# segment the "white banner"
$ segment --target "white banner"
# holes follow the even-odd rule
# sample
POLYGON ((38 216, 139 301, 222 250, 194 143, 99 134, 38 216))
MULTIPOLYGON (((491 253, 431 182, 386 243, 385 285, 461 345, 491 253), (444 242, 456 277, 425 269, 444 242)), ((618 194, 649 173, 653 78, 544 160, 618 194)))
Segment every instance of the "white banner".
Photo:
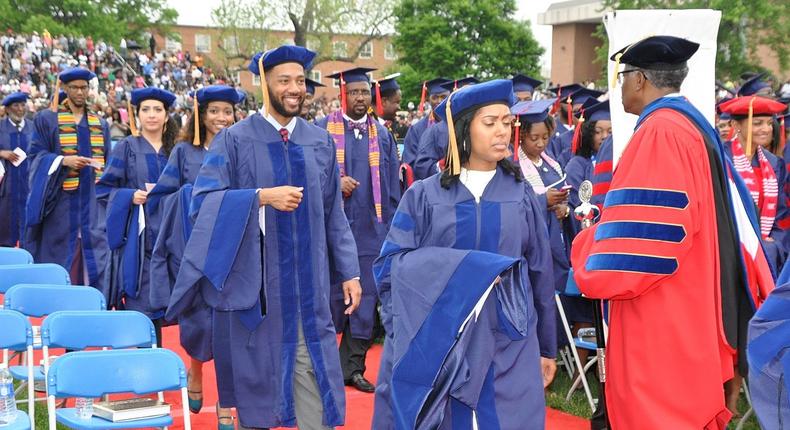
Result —
MULTIPOLYGON (((689 99, 713 125, 715 116, 715 63, 717 51, 717 36, 721 15, 721 11, 706 10, 621 10, 607 13, 603 19, 609 41, 609 57, 625 46, 651 36, 666 35, 681 37, 700 44, 700 48, 688 62, 689 73, 681 88, 681 93, 689 99)), ((614 161, 615 165, 632 135, 638 116, 626 113, 623 109, 621 88, 617 86, 609 88, 614 146, 614 161)), ((611 86, 615 62, 608 61, 608 82, 611 86)))

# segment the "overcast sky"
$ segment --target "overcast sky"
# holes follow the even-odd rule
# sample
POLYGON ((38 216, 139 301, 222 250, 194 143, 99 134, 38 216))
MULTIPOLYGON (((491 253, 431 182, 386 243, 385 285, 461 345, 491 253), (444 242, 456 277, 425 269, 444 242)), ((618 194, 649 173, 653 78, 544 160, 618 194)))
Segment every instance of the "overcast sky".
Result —
MULTIPOLYGON (((520 19, 527 19, 531 21, 534 34, 541 45, 545 47, 547 52, 542 61, 544 67, 548 65, 548 59, 551 47, 551 26, 537 26, 537 18, 538 14, 545 11, 549 5, 559 0, 516 0, 517 6, 517 11, 516 16, 520 19)), ((211 10, 217 6, 220 2, 219 0, 206 0, 202 2, 200 7, 195 7, 195 0, 168 0, 169 5, 175 8, 179 13, 178 24, 201 25, 211 25, 211 10)))

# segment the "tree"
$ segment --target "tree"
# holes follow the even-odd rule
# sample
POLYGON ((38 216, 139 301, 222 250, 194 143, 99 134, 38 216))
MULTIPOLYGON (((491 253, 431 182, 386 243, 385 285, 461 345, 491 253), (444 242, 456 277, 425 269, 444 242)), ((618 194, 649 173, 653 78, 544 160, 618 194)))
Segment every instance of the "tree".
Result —
POLYGON ((539 60, 544 51, 533 36, 529 22, 520 22, 514 18, 515 0, 402 0, 395 10, 397 19, 394 43, 400 55, 398 62, 403 74, 400 79, 405 97, 410 100, 418 100, 420 83, 424 80, 439 77, 457 78, 473 75, 479 78, 505 77, 517 73, 539 76, 539 60))
POLYGON ((44 0, 0 0, 0 26, 27 33, 34 31, 40 32, 46 29, 55 36, 62 34, 91 36, 98 40, 103 40, 114 44, 119 42, 121 38, 139 40, 144 33, 153 31, 164 35, 168 34, 178 15, 174 9, 167 7, 167 0, 72 0, 66 1, 44 0))
POLYGON ((361 0, 248 0, 244 1, 232 0, 222 0, 222 4, 212 11, 213 21, 221 30, 222 36, 234 36, 238 42, 238 47, 231 52, 221 46, 228 59, 241 58, 249 58, 265 45, 270 46, 286 42, 282 40, 273 40, 272 30, 293 31, 293 40, 286 41, 299 46, 310 46, 318 51, 317 63, 328 60, 353 62, 359 55, 364 45, 372 40, 381 38, 391 31, 393 16, 391 2, 384 0, 367 1, 361 0), (334 55, 332 44, 338 34, 355 34, 364 36, 360 42, 345 55, 334 55))
MULTIPOLYGON (((718 36, 718 53, 716 61, 716 76, 721 79, 736 79, 743 73, 749 71, 766 71, 758 55, 758 48, 765 45, 777 58, 781 69, 786 71, 790 62, 790 46, 787 42, 790 36, 790 1, 758 0, 604 0, 603 6, 608 9, 713 9, 722 11, 722 16, 718 36)), ((608 48, 606 37, 601 25, 597 34, 604 42, 598 53, 599 60, 605 67, 608 48)))

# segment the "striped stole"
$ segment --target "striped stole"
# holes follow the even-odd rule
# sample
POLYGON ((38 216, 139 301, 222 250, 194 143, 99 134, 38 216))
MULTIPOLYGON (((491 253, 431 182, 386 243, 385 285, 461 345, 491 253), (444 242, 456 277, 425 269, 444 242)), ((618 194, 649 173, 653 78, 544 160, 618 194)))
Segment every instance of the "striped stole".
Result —
MULTIPOLYGON (((77 126, 74 115, 66 105, 68 101, 58 107, 58 125, 59 139, 63 156, 70 156, 79 155, 78 150, 78 143, 77 126)), ((104 137, 100 119, 94 114, 86 111, 90 135, 91 157, 95 166, 100 166, 95 168, 95 181, 98 182, 103 172, 104 164, 104 137)), ((71 191, 76 190, 79 186, 79 170, 69 169, 62 188, 66 191, 71 191)))

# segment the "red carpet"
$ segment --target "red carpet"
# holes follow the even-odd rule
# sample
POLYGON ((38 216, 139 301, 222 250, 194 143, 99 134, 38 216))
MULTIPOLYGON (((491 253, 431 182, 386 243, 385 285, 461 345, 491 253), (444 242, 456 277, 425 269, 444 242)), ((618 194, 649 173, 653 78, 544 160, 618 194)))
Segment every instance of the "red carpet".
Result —
MULTIPOLYGON (((338 429, 359 430, 369 430, 372 419, 374 395, 363 393, 353 389, 346 388, 346 425, 338 429)), ((204 389, 204 407, 200 414, 191 416, 193 429, 216 429, 217 423, 215 409, 217 399, 215 378, 212 361, 204 365, 203 381, 204 389)), ((589 430, 589 421, 580 418, 547 408, 547 430, 589 430)), ((172 326, 164 329, 164 346, 178 353, 189 367, 189 358, 179 344, 177 326, 172 326)), ((367 356, 367 379, 376 382, 380 357, 382 349, 380 345, 373 345, 367 356)), ((174 415, 181 417, 181 407, 180 396, 175 393, 169 393, 165 398, 173 407, 174 415)), ((171 429, 183 429, 181 418, 177 418, 175 425, 171 429)))

